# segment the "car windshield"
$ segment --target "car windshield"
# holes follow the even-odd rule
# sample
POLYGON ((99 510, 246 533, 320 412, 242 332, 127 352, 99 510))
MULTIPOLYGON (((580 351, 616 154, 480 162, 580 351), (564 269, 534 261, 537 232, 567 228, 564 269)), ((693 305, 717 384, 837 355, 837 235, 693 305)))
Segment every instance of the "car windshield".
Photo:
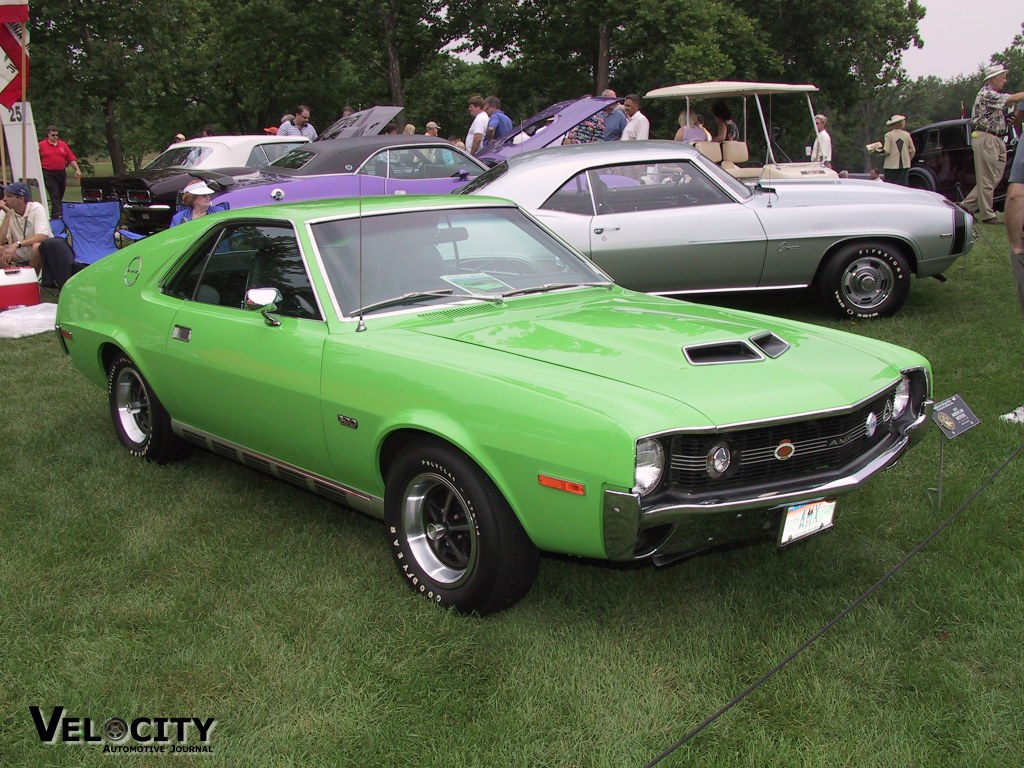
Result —
POLYGON ((212 148, 205 146, 172 146, 162 153, 147 165, 144 170, 162 169, 176 167, 182 167, 186 168, 197 167, 213 152, 212 148))
POLYGON ((455 191, 455 194, 468 194, 484 188, 494 181, 509 171, 508 162, 501 162, 486 171, 466 185, 455 191))
POLYGON ((567 289, 582 285, 612 285, 608 277, 516 208, 501 207, 411 211, 320 222, 312 225, 312 233, 339 309, 348 317, 366 311, 470 299, 497 301, 515 295, 567 289))
POLYGON ((273 161, 269 167, 274 168, 296 170, 302 168, 317 156, 317 152, 301 148, 295 148, 273 161))

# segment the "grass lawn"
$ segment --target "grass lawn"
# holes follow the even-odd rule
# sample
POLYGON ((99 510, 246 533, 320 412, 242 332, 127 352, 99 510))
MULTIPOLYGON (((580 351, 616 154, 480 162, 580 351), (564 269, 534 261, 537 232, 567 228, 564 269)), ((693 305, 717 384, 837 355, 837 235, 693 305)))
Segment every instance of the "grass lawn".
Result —
MULTIPOLYGON (((41 744, 29 708, 66 707, 68 717, 89 718, 97 734, 107 718, 216 718, 211 755, 171 756, 176 763, 209 766, 641 766, 785 657, 886 572, 966 499, 1024 440, 1024 428, 997 419, 1024 401, 1022 321, 1014 293, 1003 228, 983 227, 983 239, 947 282, 914 281, 907 306, 890 321, 832 323, 804 292, 730 301, 739 306, 790 316, 913 347, 934 362, 936 400, 959 393, 983 423, 945 446, 944 510, 935 510, 925 491, 938 482, 940 432, 936 429, 898 466, 838 504, 836 529, 781 552, 770 543, 709 554, 667 567, 619 566, 546 555, 532 591, 513 609, 484 620, 443 612, 408 590, 396 573, 379 523, 210 454, 195 451, 183 462, 161 468, 132 459, 117 445, 103 393, 74 370, 51 334, 0 342, 0 411, 7 465, 0 482, 0 766, 112 765, 100 745, 41 744)), ((1015 461, 946 531, 885 586, 789 666, 662 764, 666 766, 1011 766, 1024 756, 1024 527, 1024 460, 1015 461)), ((154 756, 135 755, 123 764, 155 764, 154 756)))

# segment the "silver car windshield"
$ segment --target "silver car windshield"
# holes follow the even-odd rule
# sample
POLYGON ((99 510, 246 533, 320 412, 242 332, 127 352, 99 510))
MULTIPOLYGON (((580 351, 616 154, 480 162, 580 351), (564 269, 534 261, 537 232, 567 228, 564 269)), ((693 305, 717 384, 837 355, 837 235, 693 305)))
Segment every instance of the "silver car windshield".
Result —
POLYGON ((509 207, 475 208, 401 212, 320 222, 312 226, 313 236, 337 304, 346 316, 400 306, 471 300, 493 301, 530 293, 570 289, 585 285, 612 285, 610 278, 520 211, 509 207))

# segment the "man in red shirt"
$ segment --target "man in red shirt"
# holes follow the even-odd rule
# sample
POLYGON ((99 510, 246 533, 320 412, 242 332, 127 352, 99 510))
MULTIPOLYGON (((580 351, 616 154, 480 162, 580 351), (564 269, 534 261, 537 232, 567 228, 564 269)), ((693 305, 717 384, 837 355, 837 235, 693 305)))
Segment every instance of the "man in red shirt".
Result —
POLYGON ((66 190, 67 182, 66 169, 68 165, 73 165, 77 180, 81 178, 81 173, 76 156, 66 142, 60 139, 57 127, 52 125, 47 128, 47 137, 39 143, 39 151, 45 187, 50 200, 51 214, 52 219, 62 219, 62 201, 66 190))

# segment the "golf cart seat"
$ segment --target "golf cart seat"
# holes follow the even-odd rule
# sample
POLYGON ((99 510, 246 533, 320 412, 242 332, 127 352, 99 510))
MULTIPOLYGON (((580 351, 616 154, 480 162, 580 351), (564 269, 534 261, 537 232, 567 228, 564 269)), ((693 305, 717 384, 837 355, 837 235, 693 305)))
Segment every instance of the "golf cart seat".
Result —
POLYGON ((700 153, 716 164, 720 164, 723 159, 721 143, 709 141, 696 141, 694 146, 700 153))
POLYGON ((720 166, 734 177, 742 179, 749 178, 755 179, 761 177, 762 167, 742 167, 738 164, 749 162, 749 154, 746 141, 722 141, 722 151, 723 159, 720 166))

